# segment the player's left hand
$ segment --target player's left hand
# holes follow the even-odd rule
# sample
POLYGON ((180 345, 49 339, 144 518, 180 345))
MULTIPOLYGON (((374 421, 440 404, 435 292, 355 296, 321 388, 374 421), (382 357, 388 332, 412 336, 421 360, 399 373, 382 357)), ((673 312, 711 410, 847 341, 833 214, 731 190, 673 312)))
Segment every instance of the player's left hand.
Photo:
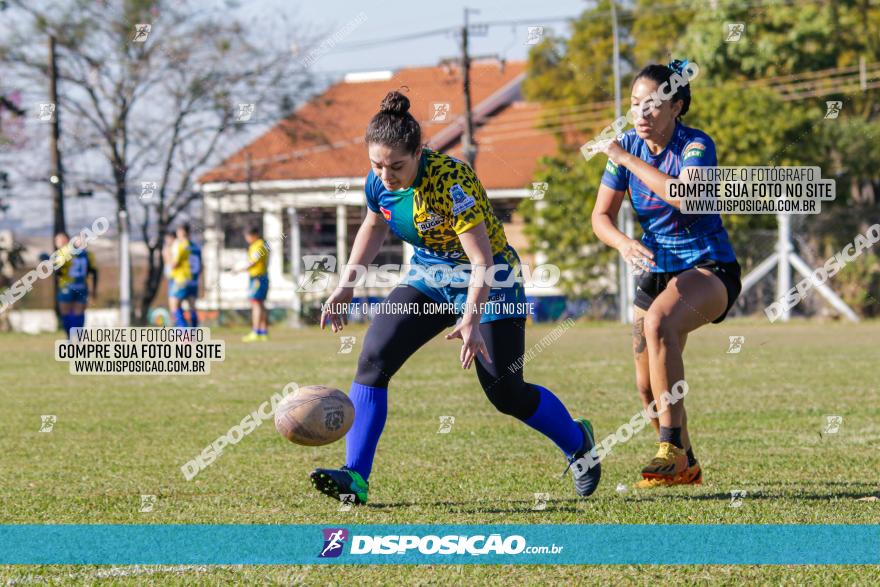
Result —
POLYGON ((612 162, 618 165, 622 164, 623 159, 627 153, 620 145, 616 139, 613 139, 603 146, 602 152, 606 154, 612 162))
POLYGON ((477 355, 477 353, 481 354, 487 363, 492 363, 491 359, 479 329, 479 324, 474 324, 468 321, 462 320, 454 329, 454 330, 445 336, 446 340, 450 340, 458 338, 462 340, 462 345, 460 355, 460 359, 463 369, 469 369, 477 355))

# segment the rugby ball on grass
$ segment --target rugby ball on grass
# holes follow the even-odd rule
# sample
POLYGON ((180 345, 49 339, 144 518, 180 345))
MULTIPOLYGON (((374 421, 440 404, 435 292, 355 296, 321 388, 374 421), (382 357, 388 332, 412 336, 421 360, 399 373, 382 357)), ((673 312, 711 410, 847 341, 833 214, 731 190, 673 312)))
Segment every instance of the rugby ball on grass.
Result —
POLYGON ((354 406, 346 394, 338 389, 320 385, 300 387, 295 393, 288 396, 277 406, 274 418, 276 428, 280 434, 293 443, 306 446, 319 446, 329 444, 342 438, 351 427, 354 417, 354 406))

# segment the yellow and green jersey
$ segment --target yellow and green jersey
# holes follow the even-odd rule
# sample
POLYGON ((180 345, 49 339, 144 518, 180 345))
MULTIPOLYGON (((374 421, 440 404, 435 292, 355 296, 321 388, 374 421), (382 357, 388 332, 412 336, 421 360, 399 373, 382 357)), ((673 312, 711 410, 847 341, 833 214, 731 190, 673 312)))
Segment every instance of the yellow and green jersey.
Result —
POLYGON ((269 249, 267 244, 261 237, 249 245, 247 254, 249 266, 248 271, 249 276, 256 277, 267 275, 268 269, 268 263, 269 249))
POLYGON ((366 179, 365 188, 367 205, 370 210, 383 216, 396 236, 414 246, 416 259, 426 263, 464 264, 469 262, 458 236, 484 221, 487 230, 493 255, 505 254, 509 247, 501 222, 495 214, 485 190, 473 170, 465 163, 450 156, 423 148, 417 176, 410 188, 394 191, 386 189, 372 170, 366 179))
POLYGON ((94 258, 90 253, 82 249, 74 252, 72 245, 69 243, 59 250, 58 258, 63 259, 63 263, 57 269, 59 287, 64 288, 73 285, 86 285, 86 279, 90 268, 95 266, 94 258))
POLYGON ((178 284, 183 284, 192 280, 192 273, 189 261, 190 249, 190 244, 188 240, 176 240, 172 247, 173 256, 172 265, 169 275, 171 280, 178 284))

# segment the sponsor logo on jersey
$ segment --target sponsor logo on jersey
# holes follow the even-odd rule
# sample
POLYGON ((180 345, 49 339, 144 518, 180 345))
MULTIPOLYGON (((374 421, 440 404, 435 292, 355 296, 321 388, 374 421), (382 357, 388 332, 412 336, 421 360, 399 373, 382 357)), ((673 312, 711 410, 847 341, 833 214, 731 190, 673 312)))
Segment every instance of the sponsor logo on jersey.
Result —
POLYGON ((458 184, 454 184, 449 190, 450 193, 453 199, 453 203, 452 214, 457 215, 476 205, 475 201, 472 197, 465 193, 461 186, 458 184))
POLYGON ((390 221, 391 219, 391 212, 390 210, 383 207, 379 207, 382 214, 386 221, 390 221))
POLYGON ((432 212, 426 212, 428 213, 419 214, 416 219, 416 225, 419 231, 423 232, 440 225, 444 223, 444 218, 441 216, 432 212))
POLYGON ((685 152, 683 158, 685 159, 693 157, 705 157, 705 151, 706 147, 704 144, 695 142, 690 144, 685 147, 685 152))

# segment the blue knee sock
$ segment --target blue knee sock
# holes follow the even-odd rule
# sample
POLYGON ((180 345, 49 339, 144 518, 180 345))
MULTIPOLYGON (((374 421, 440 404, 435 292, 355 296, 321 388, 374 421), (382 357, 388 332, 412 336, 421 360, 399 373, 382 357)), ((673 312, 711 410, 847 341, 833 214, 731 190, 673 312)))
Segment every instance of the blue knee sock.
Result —
POLYGON ((199 324, 197 312, 195 308, 193 308, 190 313, 190 317, 191 317, 190 323, 192 327, 198 327, 199 324))
POLYGON ((366 482, 369 478, 377 445, 387 417, 387 401, 388 393, 387 388, 370 387, 353 382, 350 389, 349 396, 354 405, 355 411, 355 419, 353 425, 346 435, 346 466, 360 474, 366 482))
POLYGON ((581 426, 575 422, 561 401, 549 390, 541 386, 532 384, 540 393, 539 404, 534 414, 524 421, 528 425, 548 437, 567 455, 571 456, 578 452, 583 446, 585 439, 581 426))
POLYGON ((65 314, 61 316, 62 329, 63 328, 68 339, 70 338, 70 330, 73 326, 72 322, 73 314, 65 314))
POLYGON ((84 312, 83 314, 79 314, 75 315, 75 321, 73 325, 73 327, 84 328, 85 321, 85 317, 84 312))
POLYGON ((188 325, 182 308, 178 308, 174 313, 175 321, 175 327, 187 327, 188 325))

